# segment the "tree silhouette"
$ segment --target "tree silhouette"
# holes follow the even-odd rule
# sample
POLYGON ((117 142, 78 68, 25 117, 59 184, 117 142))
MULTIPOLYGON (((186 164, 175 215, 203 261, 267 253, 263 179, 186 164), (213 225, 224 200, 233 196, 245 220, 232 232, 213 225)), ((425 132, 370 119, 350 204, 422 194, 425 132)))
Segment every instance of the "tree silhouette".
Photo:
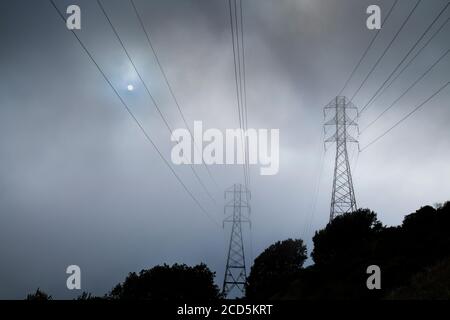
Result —
POLYGON ((444 260, 446 261, 441 262, 430 268, 413 276, 409 284, 399 288, 394 289, 386 298, 390 300, 450 300, 450 259, 444 260))
POLYGON ((31 301, 46 301, 54 299, 52 298, 53 297, 42 291, 38 288, 35 293, 31 294, 28 294, 26 300, 31 301))
POLYGON ((101 300, 105 300, 109 297, 106 296, 102 297, 96 296, 88 292, 85 292, 85 291, 75 299, 78 301, 90 301, 97 300, 97 301, 101 300))
POLYGON ((450 202, 435 208, 426 206, 405 217, 401 227, 383 227, 374 212, 366 209, 338 216, 323 229, 317 232, 313 238, 314 248, 312 255, 315 264, 300 271, 298 275, 287 288, 281 289, 277 297, 287 299, 375 299, 413 297, 411 298, 426 297, 432 298, 449 296, 450 284, 448 277, 450 252, 450 202), (369 265, 378 265, 382 273, 382 290, 368 290, 366 286, 367 275, 366 270, 369 265), (441 260, 447 262, 440 264, 441 260))
POLYGON ((268 248, 256 258, 253 265, 249 276, 247 280, 246 291, 246 297, 250 299, 265 299, 270 298, 281 289, 286 287, 293 278, 297 276, 307 258, 307 252, 302 240, 295 240, 289 239, 284 241, 275 243, 268 248))
POLYGON ((321 230, 316 232, 313 238, 314 248, 311 255, 315 264, 301 273, 296 282, 298 287, 293 291, 296 298, 307 299, 358 299, 371 297, 379 292, 371 292, 367 290, 366 283, 367 276, 366 270, 369 265, 375 264, 372 260, 374 249, 374 242, 383 229, 382 224, 378 221, 376 213, 366 209, 361 209, 356 211, 337 216, 321 230))
POLYGON ((182 264, 174 264, 172 267, 165 264, 161 266, 156 266, 148 270, 142 270, 139 274, 133 273, 129 274, 123 283, 117 285, 111 292, 109 297, 113 299, 138 300, 188 300, 211 301, 219 298, 220 296, 218 287, 214 283, 214 279, 215 273, 211 272, 205 264, 202 264, 192 267, 182 264))
POLYGON ((314 248, 311 255, 317 266, 336 264, 355 257, 360 257, 367 256, 371 249, 371 244, 376 236, 382 229, 382 225, 377 219, 377 215, 373 212, 367 209, 361 209, 352 213, 348 213, 335 217, 324 229, 317 232, 313 238, 314 248))

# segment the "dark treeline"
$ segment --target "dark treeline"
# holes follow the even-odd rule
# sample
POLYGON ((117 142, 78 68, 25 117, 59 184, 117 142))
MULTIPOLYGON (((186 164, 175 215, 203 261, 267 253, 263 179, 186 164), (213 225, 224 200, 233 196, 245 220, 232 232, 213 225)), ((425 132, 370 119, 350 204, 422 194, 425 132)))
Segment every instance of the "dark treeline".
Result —
MULTIPOLYGON (((313 238, 314 247, 311 254, 314 264, 304 267, 307 256, 307 251, 302 239, 290 239, 273 244, 256 258, 250 272, 246 287, 246 299, 252 300, 265 299, 450 299, 450 202, 434 207, 426 206, 405 217, 401 226, 385 227, 377 218, 376 213, 366 209, 338 216, 323 229, 316 232, 313 238), (369 290, 365 284, 370 275, 366 272, 369 265, 378 265, 381 270, 381 290, 369 290)), ((165 265, 135 273, 130 273, 123 282, 117 285, 107 294, 100 298, 84 293, 77 299, 83 300, 96 299, 112 299, 193 300, 210 301, 222 298, 218 287, 214 282, 215 273, 211 272, 206 265, 202 264, 192 267, 176 264, 172 266, 165 265)), ((28 295, 28 299, 41 300, 52 299, 39 289, 35 294, 28 295)))
POLYGON ((405 217, 401 226, 393 227, 386 227, 377 219, 377 215, 369 210, 361 210, 337 217, 322 230, 316 232, 313 238, 314 249, 311 254, 314 264, 306 268, 299 268, 306 258, 303 252, 303 244, 298 243, 298 263, 294 265, 290 263, 281 264, 271 258, 280 258, 280 252, 292 251, 290 242, 283 242, 278 245, 277 253, 273 254, 273 249, 269 248, 256 259, 251 271, 246 292, 248 299, 384 299, 450 299, 450 202, 435 208, 426 206, 405 217), (368 276, 366 268, 371 265, 378 265, 381 270, 381 290, 368 290, 366 283, 368 276))

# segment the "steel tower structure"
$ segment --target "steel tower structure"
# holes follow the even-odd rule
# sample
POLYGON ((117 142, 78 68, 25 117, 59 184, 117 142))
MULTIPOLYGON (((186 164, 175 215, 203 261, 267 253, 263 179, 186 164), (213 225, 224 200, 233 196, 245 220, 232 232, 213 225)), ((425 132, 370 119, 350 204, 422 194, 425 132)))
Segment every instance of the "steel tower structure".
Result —
POLYGON ((232 194, 232 198, 225 206, 224 210, 226 217, 223 223, 231 223, 231 233, 228 251, 223 287, 222 291, 225 297, 229 296, 232 291, 238 291, 237 293, 243 294, 244 292, 246 281, 246 268, 242 227, 242 223, 250 223, 249 214, 250 216, 250 207, 247 200, 250 196, 250 192, 245 187, 240 184, 236 184, 224 192, 226 200, 228 195, 232 194))
POLYGON ((336 143, 336 150, 333 185, 330 214, 330 221, 337 215, 355 211, 357 208, 353 184, 348 155, 347 143, 358 143, 358 141, 349 134, 350 127, 354 127, 359 130, 355 120, 358 116, 358 109, 345 96, 338 96, 324 107, 324 116, 327 120, 327 115, 332 112, 333 116, 329 120, 325 122, 324 127, 325 133, 328 126, 333 126, 335 130, 333 135, 325 139, 324 143, 336 143), (350 119, 350 113, 355 113, 354 117, 350 119))

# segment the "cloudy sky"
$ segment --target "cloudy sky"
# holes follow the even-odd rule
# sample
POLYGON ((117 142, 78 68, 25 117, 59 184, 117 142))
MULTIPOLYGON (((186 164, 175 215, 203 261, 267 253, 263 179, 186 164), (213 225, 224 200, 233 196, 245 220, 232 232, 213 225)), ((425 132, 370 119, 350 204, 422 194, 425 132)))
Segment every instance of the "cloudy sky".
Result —
MULTIPOLYGON (((164 263, 207 263, 217 274, 218 285, 223 278, 229 229, 222 229, 224 190, 233 184, 243 182, 242 167, 235 165, 210 166, 216 185, 202 166, 195 167, 216 201, 211 201, 186 165, 173 167, 211 216, 206 216, 184 190, 143 135, 50 3, 45 0, 1 0, 0 8, 0 298, 22 298, 39 287, 57 298, 70 298, 80 294, 66 290, 66 266, 76 264, 82 269, 82 290, 103 295, 130 272, 164 263)), ((323 135, 323 106, 337 95, 376 31, 366 29, 366 7, 378 3, 384 16, 394 0, 243 0, 249 128, 280 129, 280 172, 274 176, 259 176, 259 166, 251 166, 252 230, 245 229, 246 253, 249 260, 275 241, 303 237, 311 250, 311 233, 328 223, 335 149, 327 150, 322 173, 323 135)), ((238 119, 228 5, 227 0, 135 0, 136 4, 189 124, 202 119, 205 128, 238 128, 238 119)), ((373 209, 385 225, 400 224, 404 216, 424 205, 450 200, 450 129, 449 86, 419 111, 357 157, 350 146, 357 205, 373 209)), ((61 11, 71 4, 77 3, 82 9, 82 30, 76 32, 168 160, 171 150, 170 135, 96 2, 56 0, 61 11), (126 91, 129 83, 136 87, 133 92, 126 91)), ((128 0, 103 0, 105 8, 164 115, 174 128, 182 128, 183 123, 128 0)), ((354 100, 355 106, 363 106, 446 4, 444 0, 428 0, 421 3, 388 52, 354 100)), ((449 48, 450 26, 446 25, 390 88, 359 118, 361 127, 366 126, 449 48)), ((450 79, 450 57, 446 57, 391 110, 359 138, 362 147, 384 132, 450 79)), ((391 40, 416 2, 401 0, 344 93, 351 96, 391 40)), ((435 24, 421 44, 450 16, 449 8, 435 24)))

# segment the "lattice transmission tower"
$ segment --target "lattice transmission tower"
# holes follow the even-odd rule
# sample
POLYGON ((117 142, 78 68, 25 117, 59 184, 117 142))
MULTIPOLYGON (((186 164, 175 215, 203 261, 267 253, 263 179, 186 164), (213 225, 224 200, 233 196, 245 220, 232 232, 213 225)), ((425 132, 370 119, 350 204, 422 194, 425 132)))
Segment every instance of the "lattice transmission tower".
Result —
POLYGON ((345 96, 338 96, 324 107, 324 118, 329 120, 325 121, 324 128, 326 134, 326 127, 332 126, 335 127, 334 134, 324 140, 325 148, 327 143, 336 143, 336 150, 334 174, 332 194, 330 214, 330 222, 336 216, 344 213, 356 211, 357 208, 348 154, 347 143, 359 143, 350 133, 352 127, 359 131, 358 126, 355 120, 358 116, 358 109, 345 96), (327 116, 332 112, 332 117, 327 116))
POLYGON ((225 204, 224 210, 226 217, 223 223, 231 223, 231 233, 228 251, 223 287, 223 293, 226 298, 233 293, 240 294, 244 293, 246 281, 246 267, 244 249, 243 233, 242 228, 242 223, 250 223, 249 214, 250 216, 250 207, 248 201, 250 194, 249 190, 241 184, 236 184, 225 191, 225 200, 232 194, 232 199, 225 204))

